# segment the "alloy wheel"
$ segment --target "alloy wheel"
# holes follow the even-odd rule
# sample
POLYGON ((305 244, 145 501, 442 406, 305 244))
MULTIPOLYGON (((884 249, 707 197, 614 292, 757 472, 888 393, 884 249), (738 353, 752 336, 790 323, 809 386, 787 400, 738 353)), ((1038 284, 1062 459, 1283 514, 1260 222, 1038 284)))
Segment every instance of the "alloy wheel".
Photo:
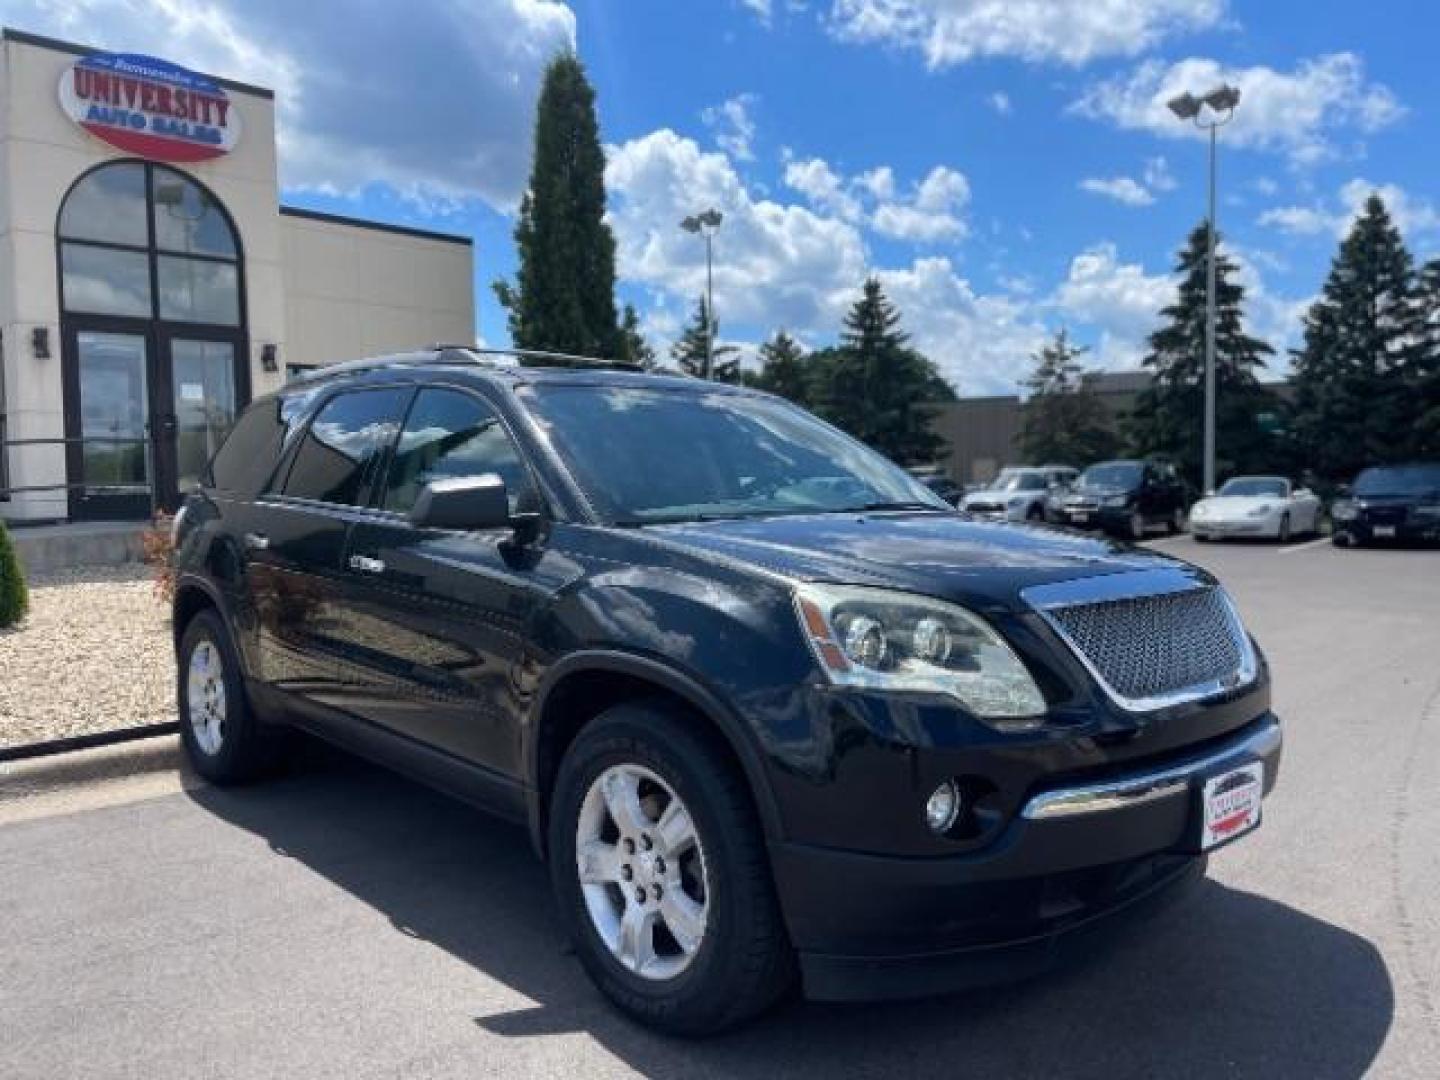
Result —
POLYGON ((223 666, 220 651, 212 641, 202 638, 191 652, 188 666, 187 701, 190 725, 197 745, 205 754, 213 756, 220 751, 224 740, 226 716, 226 697, 223 666))
POLYGON ((584 902, 594 929, 613 957, 627 970, 647 980, 662 981, 677 976, 691 965, 704 940, 708 919, 710 888, 701 838, 690 813, 671 785, 651 770, 632 762, 608 767, 591 783, 580 809, 576 832, 576 861, 584 902))

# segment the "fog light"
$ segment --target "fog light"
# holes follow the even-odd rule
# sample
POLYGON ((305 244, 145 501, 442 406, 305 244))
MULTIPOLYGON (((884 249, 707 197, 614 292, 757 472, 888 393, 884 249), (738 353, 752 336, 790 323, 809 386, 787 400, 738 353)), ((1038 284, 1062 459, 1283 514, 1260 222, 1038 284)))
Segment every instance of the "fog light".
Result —
POLYGON ((946 779, 931 795, 927 801, 925 811, 927 825, 935 834, 943 834, 952 828, 958 817, 961 807, 961 797, 953 781, 946 779))

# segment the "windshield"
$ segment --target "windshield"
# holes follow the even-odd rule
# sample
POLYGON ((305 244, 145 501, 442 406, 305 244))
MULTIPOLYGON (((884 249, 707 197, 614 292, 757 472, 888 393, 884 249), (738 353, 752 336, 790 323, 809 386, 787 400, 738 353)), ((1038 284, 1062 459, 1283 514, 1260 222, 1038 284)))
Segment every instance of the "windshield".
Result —
POLYGON ((1283 498, 1289 495, 1289 483, 1282 478, 1266 477, 1237 477, 1229 480, 1220 488, 1218 494, 1225 497, 1272 497, 1283 498))
POLYGON ((1373 496, 1418 494, 1432 491, 1440 492, 1440 464, 1419 464, 1415 465, 1373 468, 1364 470, 1357 479, 1353 491, 1358 496, 1373 496))
POLYGON ((867 509, 910 508, 954 511, 950 505, 891 462, 796 407, 774 399, 731 393, 676 391, 637 387, 557 385, 521 388, 522 398, 596 510, 612 524, 638 524, 867 509))
POLYGON ((1090 488, 1116 488, 1128 490, 1139 485, 1143 472, 1143 466, 1137 462, 1111 462, 1091 466, 1084 471, 1080 479, 1080 486, 1090 488))
POLYGON ((1008 470, 1003 470, 991 486, 990 490, 1004 492, 1045 490, 1048 485, 1043 473, 1008 470))

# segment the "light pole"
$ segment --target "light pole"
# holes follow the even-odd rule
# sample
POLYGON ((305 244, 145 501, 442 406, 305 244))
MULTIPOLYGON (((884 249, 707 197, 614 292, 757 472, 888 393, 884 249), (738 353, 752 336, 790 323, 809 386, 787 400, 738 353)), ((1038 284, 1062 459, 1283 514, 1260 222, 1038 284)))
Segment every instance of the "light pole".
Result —
POLYGON ((1215 488, 1216 428, 1216 233, 1216 131, 1232 118, 1241 96, 1238 88, 1223 83, 1199 98, 1188 91, 1172 99, 1167 105, 1179 119, 1190 121, 1209 135, 1206 314, 1205 337, 1203 444, 1203 487, 1207 493, 1215 488))
POLYGON ((722 212, 710 207, 697 215, 690 215, 680 222, 681 228, 691 233, 701 235, 705 241, 706 261, 706 347, 703 377, 708 381, 712 375, 715 327, 716 323, 713 296, 713 239, 723 219, 722 212))

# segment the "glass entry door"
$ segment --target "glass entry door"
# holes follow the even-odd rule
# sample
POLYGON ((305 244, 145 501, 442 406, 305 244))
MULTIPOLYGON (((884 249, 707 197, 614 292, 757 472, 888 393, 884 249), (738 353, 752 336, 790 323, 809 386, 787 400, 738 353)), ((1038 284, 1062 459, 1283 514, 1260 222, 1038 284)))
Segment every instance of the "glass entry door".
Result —
POLYGON ((71 331, 66 345, 73 362, 69 365, 67 470, 69 477, 71 517, 125 519, 144 518, 150 514, 153 465, 148 427, 152 401, 151 352, 147 334, 81 329, 71 331))
POLYGON ((237 414, 237 343, 232 340, 210 340, 177 336, 168 336, 170 414, 173 419, 173 444, 162 453, 167 492, 178 501, 197 484, 206 465, 233 424, 237 414))

